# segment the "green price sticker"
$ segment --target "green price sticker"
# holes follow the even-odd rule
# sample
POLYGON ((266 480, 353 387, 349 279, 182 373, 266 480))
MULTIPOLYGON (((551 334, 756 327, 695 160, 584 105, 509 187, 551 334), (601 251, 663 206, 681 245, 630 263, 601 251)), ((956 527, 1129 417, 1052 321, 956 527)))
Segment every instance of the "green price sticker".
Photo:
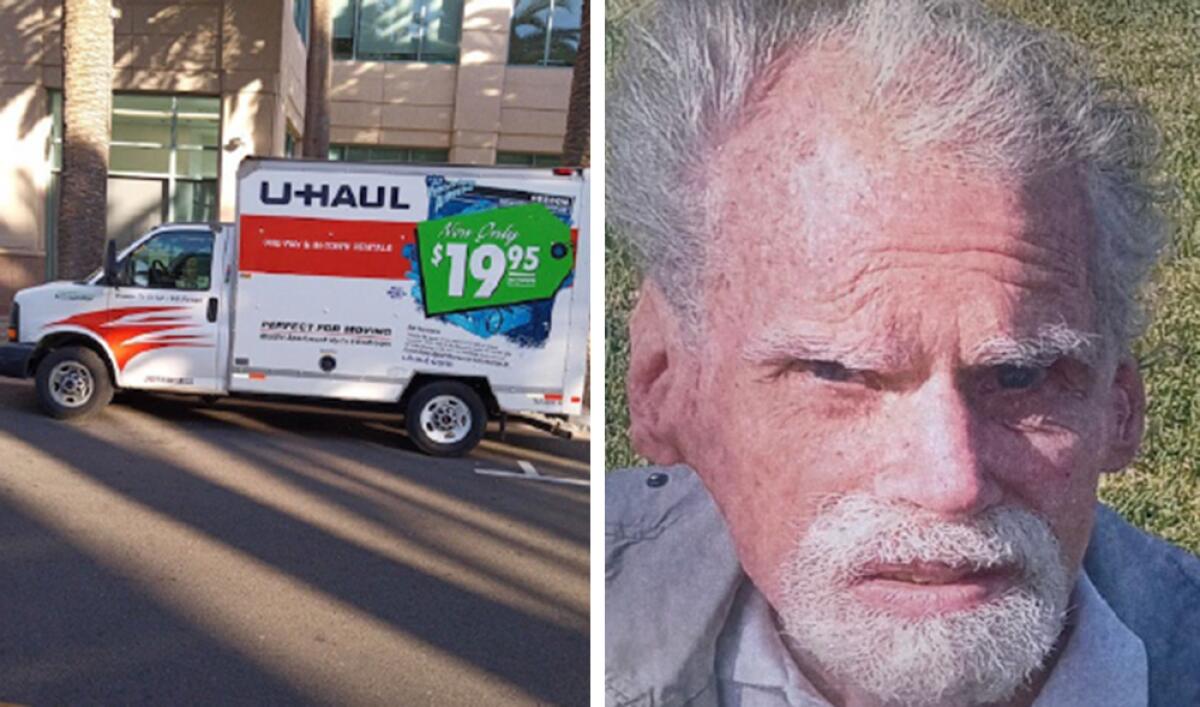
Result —
POLYGON ((574 261, 569 227, 542 205, 528 204, 454 216, 423 222, 417 226, 417 242, 425 311, 428 316, 551 298, 571 271, 574 261))

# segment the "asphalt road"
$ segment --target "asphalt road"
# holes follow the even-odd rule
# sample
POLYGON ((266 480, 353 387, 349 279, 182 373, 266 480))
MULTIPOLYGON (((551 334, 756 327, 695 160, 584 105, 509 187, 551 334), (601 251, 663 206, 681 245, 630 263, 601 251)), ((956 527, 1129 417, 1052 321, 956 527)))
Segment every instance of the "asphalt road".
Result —
POLYGON ((39 413, 31 384, 0 379, 0 701, 24 704, 90 704, 587 705, 589 655, 588 488, 475 473, 478 468, 521 473, 520 459, 544 476, 587 479, 587 441, 565 441, 521 425, 510 426, 506 443, 493 431, 471 458, 444 461, 420 455, 408 442, 396 417, 224 400, 208 407, 191 398, 127 397, 82 426, 52 421, 39 413))

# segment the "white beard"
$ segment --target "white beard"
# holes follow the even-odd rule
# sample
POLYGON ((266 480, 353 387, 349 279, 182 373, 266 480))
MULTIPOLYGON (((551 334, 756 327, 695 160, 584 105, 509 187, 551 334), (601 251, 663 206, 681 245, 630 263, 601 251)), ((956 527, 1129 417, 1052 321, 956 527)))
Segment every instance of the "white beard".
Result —
POLYGON ((910 506, 880 501, 862 494, 835 498, 819 515, 781 569, 781 602, 777 608, 786 633, 830 675, 871 695, 882 703, 910 706, 989 704, 1009 699, 1043 667, 1063 629, 1070 590, 1069 577, 1058 542, 1046 522, 1029 512, 1012 506, 992 509, 970 522, 949 522, 910 506), (905 564, 919 561, 989 568, 1016 566, 1022 574, 1014 587, 972 610, 911 618, 870 607, 857 600, 848 589, 869 562, 905 564))

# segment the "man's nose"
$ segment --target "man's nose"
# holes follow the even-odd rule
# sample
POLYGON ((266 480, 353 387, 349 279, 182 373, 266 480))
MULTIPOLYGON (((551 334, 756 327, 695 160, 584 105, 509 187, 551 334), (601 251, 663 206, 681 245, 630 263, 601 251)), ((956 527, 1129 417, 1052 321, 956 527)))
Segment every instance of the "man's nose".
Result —
POLYGON ((882 497, 911 504, 947 516, 970 516, 978 513, 1001 501, 1002 491, 981 453, 981 421, 950 375, 933 378, 895 403, 890 419, 891 424, 899 433, 895 444, 891 445, 888 462, 876 478, 875 491, 882 497))

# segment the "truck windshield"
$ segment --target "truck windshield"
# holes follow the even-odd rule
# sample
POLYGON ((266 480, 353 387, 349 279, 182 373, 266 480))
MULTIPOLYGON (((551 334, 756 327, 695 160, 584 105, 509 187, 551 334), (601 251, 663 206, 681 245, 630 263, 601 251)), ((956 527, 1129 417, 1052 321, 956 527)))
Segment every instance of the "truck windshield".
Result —
POLYGON ((214 236, 209 231, 167 231, 154 236, 127 255, 121 266, 121 285, 126 286, 159 289, 194 290, 208 290, 210 286, 214 236))

